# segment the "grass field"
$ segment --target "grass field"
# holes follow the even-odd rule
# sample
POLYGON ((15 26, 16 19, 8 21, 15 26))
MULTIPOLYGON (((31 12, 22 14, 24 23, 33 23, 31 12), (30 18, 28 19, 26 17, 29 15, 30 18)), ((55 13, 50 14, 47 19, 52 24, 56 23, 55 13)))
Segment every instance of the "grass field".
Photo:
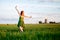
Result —
POLYGON ((60 24, 25 24, 24 32, 19 32, 18 28, 16 24, 0 24, 0 40, 60 40, 60 24))

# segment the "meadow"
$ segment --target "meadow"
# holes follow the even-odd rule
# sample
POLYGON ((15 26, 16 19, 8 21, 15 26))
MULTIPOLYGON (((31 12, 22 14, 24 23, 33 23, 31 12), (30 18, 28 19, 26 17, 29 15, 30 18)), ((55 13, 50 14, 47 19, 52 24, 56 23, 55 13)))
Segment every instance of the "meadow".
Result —
POLYGON ((20 32, 17 26, 17 24, 0 24, 0 40, 60 40, 60 24, 25 24, 24 32, 20 32))

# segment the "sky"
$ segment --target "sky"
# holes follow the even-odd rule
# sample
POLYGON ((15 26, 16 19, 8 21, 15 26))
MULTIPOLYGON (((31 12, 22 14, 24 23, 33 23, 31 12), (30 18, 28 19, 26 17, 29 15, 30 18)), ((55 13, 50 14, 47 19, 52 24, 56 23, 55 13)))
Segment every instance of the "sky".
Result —
POLYGON ((12 23, 11 19, 12 21, 13 19, 13 23, 17 23, 18 21, 19 16, 18 15, 16 9, 15 11, 15 6, 18 5, 18 7, 19 11, 24 10, 25 15, 30 16, 32 16, 32 18, 25 18, 24 22, 25 20, 25 23, 38 23, 38 21, 40 21, 44 22, 44 19, 47 18, 48 22, 51 21, 53 21, 60 22, 60 17, 59 19, 60 15, 60 0, 0 0, 0 23, 9 23, 9 20, 11 24, 12 23))

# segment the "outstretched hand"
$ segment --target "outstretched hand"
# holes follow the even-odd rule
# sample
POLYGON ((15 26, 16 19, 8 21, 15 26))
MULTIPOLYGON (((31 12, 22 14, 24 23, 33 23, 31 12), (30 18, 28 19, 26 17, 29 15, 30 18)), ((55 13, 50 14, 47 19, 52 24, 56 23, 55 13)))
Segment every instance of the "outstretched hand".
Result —
POLYGON ((17 5, 15 7, 17 10, 17 5))
POLYGON ((32 16, 29 17, 32 18, 32 16))
POLYGON ((21 14, 18 13, 20 13, 18 9, 18 6, 16 4, 15 8, 19 15, 21 14))

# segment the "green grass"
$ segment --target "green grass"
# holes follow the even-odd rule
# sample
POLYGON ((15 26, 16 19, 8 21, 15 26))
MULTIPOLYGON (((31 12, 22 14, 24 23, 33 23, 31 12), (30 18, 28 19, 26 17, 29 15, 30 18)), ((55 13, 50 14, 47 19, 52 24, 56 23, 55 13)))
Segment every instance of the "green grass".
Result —
POLYGON ((19 32, 18 28, 16 24, 7 24, 9 25, 5 24, 0 24, 0 40, 60 40, 60 24, 25 24, 24 32, 19 32))

